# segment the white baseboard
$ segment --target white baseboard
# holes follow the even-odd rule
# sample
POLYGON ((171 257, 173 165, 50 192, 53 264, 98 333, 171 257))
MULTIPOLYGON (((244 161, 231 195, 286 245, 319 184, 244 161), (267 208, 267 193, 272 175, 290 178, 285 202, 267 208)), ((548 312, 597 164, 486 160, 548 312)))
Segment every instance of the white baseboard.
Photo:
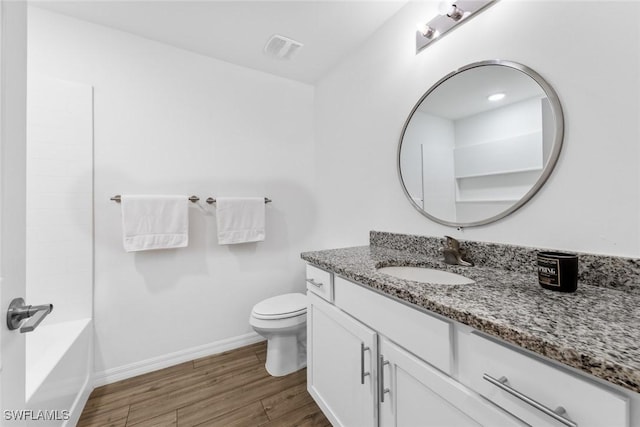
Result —
POLYGON ((95 373, 94 378, 94 387, 97 387, 157 370, 199 358, 219 353, 265 340, 263 337, 254 332, 218 341, 208 344, 183 350, 157 357, 144 360, 123 366, 95 373))

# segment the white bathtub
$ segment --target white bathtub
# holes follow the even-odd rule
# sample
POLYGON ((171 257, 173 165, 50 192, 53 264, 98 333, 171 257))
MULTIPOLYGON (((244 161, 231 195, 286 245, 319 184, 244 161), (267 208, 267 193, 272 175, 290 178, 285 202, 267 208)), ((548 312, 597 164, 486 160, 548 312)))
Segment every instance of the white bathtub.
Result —
POLYGON ((26 336, 26 389, 27 409, 35 411, 48 411, 55 414, 52 420, 33 422, 42 427, 75 426, 92 388, 91 379, 92 365, 92 319, 81 319, 48 325, 44 322, 37 329, 26 336))

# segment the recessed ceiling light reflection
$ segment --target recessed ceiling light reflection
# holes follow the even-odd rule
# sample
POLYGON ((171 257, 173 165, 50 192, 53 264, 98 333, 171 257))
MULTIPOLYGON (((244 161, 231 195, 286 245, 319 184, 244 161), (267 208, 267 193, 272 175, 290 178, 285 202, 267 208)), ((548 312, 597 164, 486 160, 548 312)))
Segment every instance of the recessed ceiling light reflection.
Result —
POLYGON ((494 93, 496 94, 492 94, 487 97, 488 100, 493 102, 501 100, 507 96, 503 93, 494 93))

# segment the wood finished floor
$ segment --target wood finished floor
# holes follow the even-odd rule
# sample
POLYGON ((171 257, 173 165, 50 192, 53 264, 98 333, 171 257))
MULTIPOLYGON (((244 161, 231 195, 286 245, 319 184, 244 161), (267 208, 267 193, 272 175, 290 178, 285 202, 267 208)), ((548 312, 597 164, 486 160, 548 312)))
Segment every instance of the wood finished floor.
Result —
POLYGON ((206 357, 100 387, 93 391, 82 413, 78 427, 111 427, 218 426, 223 427, 246 426, 277 427, 310 426, 331 426, 306 390, 306 369, 283 377, 271 377, 263 367, 266 356, 266 343, 262 342, 216 355, 206 357))

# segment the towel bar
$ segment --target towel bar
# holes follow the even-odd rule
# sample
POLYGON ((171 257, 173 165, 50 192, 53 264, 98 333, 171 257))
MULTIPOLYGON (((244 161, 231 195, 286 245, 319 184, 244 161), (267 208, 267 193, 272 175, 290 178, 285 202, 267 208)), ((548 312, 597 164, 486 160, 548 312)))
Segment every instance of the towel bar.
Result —
MULTIPOLYGON (((212 204, 216 203, 216 199, 210 197, 206 199, 206 203, 211 204, 212 204)), ((272 200, 266 197, 264 198, 265 202, 265 203, 269 203, 273 201, 272 200)))
MULTIPOLYGON (((112 197, 109 199, 118 203, 122 202, 121 201, 121 195, 116 195, 112 197)), ((195 195, 190 197, 187 199, 193 203, 199 202, 198 201, 201 199, 195 195)))

